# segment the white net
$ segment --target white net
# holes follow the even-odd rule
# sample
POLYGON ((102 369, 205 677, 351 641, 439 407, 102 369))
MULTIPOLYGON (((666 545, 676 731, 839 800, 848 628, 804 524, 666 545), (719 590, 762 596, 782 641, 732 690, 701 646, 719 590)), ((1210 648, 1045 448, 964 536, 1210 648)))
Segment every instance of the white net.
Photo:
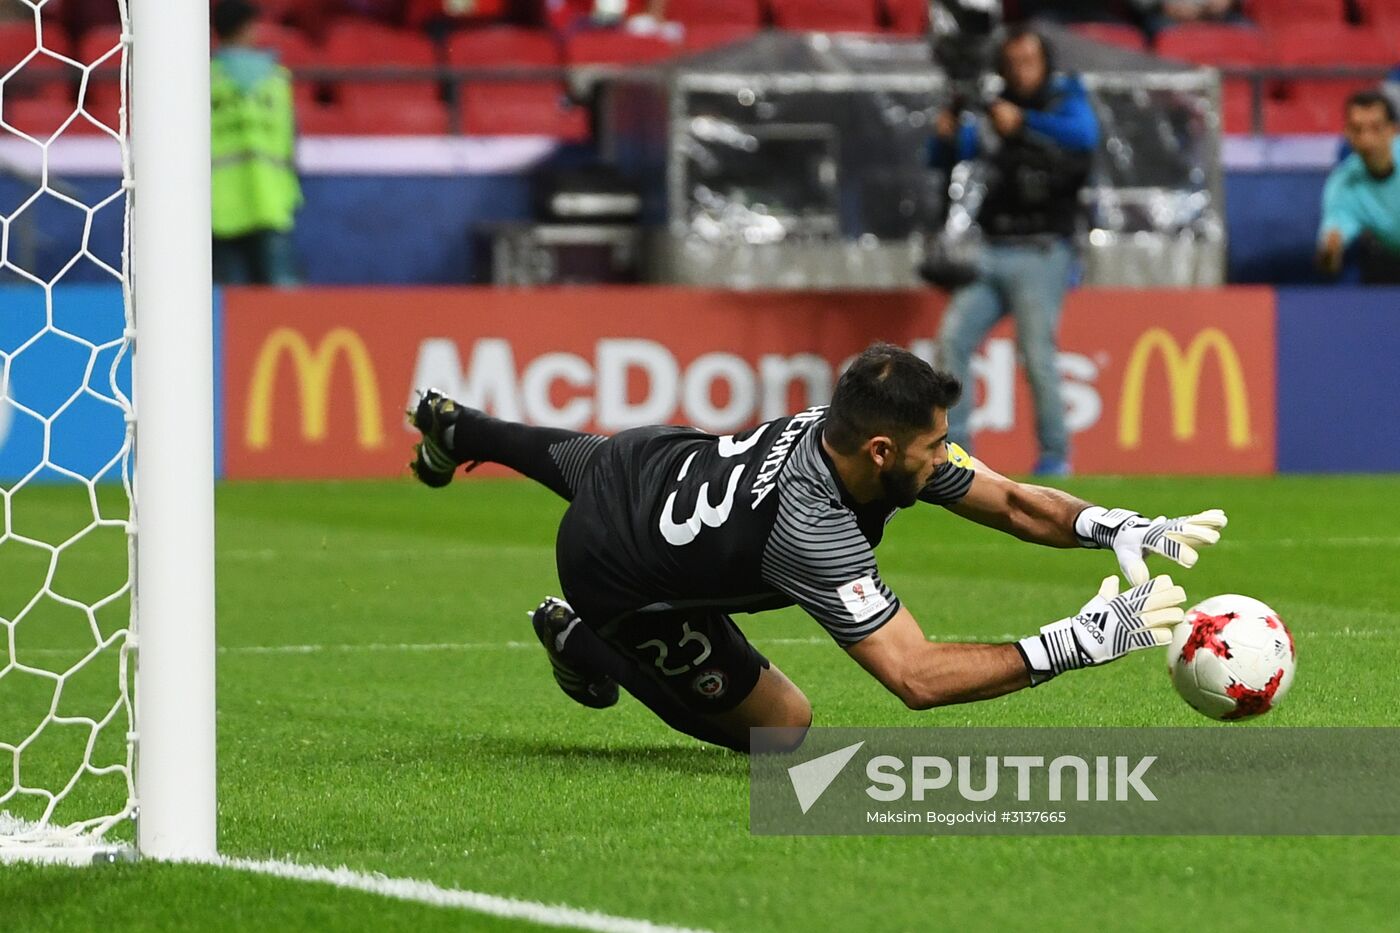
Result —
POLYGON ((130 164, 126 122, 128 21, 126 0, 112 0, 111 23, 95 24, 76 39, 64 32, 48 0, 0 0, 0 507, 0 856, 129 842, 134 797, 130 660, 133 533, 131 479, 134 421, 131 394, 132 319, 128 270, 130 164))

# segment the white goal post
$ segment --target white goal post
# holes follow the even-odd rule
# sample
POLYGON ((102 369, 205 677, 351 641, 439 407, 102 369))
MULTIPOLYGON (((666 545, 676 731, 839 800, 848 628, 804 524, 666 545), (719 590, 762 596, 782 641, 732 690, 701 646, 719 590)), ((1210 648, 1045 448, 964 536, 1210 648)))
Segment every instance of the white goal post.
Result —
POLYGON ((13 210, 0 203, 0 235, 8 246, 0 261, 0 338, 7 341, 5 297, 16 293, 39 309, 35 334, 0 346, 0 451, 4 448, 7 421, 31 423, 43 455, 31 471, 0 484, 5 523, 0 531, 0 582, 7 578, 7 558, 23 553, 45 562, 32 596, 7 593, 0 610, 0 721, 0 785, 0 860, 90 862, 133 850, 153 858, 201 860, 216 857, 214 567, 214 412, 210 212, 209 5, 205 0, 109 0, 121 12, 121 42, 94 63, 44 42, 45 0, 17 0, 32 11, 37 50, 17 65, 0 64, 0 141, 37 160, 34 193, 13 210), (12 237, 19 216, 45 199, 87 215, 72 259, 50 275, 16 262, 12 237), (59 420, 80 401, 120 409, 127 425, 118 450, 89 476, 74 472, 54 455, 59 420), (50 157, 74 139, 68 130, 83 120, 120 151, 121 190, 89 202, 56 179, 50 157), (58 312, 68 299, 62 278, 87 262, 121 283, 126 325, 111 339, 74 334, 58 312), (54 478, 84 490, 92 506, 89 526, 44 540, 16 523, 17 502, 45 494, 39 483, 54 478), (39 63, 78 76, 77 108, 61 126, 38 131, 24 127, 24 72, 39 63), (125 585, 98 598, 72 596, 56 580, 80 544, 112 531, 126 543, 101 558, 128 567, 125 585), (80 385, 63 388, 66 400, 47 410, 31 401, 21 380, 40 381, 23 355, 44 359, 39 348, 47 337, 89 353, 80 385), (65 693, 105 655, 115 679, 99 713, 65 711, 65 693), (100 210, 124 203, 120 268, 96 255, 90 239, 100 210), (119 126, 97 126, 98 70, 121 62, 119 126), (102 777, 124 780, 123 801, 94 803, 96 812, 69 812, 88 803, 81 786, 102 777), (56 636, 46 642, 44 609, 81 619, 91 634, 66 643, 56 636), (69 760, 47 769, 48 733, 87 735, 69 760), (119 482, 130 498, 125 514, 115 518, 98 503, 119 482), (100 617, 102 610, 127 605, 131 617, 114 626, 100 617), (42 701, 26 705, 5 692, 22 686, 42 701), (122 389, 124 357, 130 362, 130 396, 122 389), (93 751, 100 739, 121 753, 93 751))
POLYGON ((136 702, 137 724, 136 777, 139 852, 158 858, 207 858, 216 855, 214 564, 214 422, 211 257, 209 6, 204 0, 130 0, 132 122, 131 147, 135 184, 132 208, 132 300, 137 329, 134 375, 137 416, 135 487, 136 540, 135 621, 137 665, 136 702))

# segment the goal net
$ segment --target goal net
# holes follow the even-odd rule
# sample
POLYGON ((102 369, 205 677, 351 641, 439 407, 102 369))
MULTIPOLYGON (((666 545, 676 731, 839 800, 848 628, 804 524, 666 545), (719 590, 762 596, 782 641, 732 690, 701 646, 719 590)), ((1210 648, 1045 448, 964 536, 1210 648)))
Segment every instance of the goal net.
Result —
MULTIPOLYGON (((90 24, 79 37, 67 35, 47 0, 0 0, 0 110, 0 558, 0 858, 84 861, 132 848, 145 833, 135 818, 149 808, 166 821, 162 802, 142 798, 137 754, 146 755, 141 692, 165 704, 180 680, 147 688, 146 664, 171 665, 171 641, 154 637, 137 624, 136 596, 169 606, 168 579, 182 572, 177 562, 151 571, 137 588, 143 543, 137 536, 138 471, 137 394, 163 382, 144 375, 135 337, 141 320, 143 351, 163 354, 161 311, 180 295, 160 295, 160 265, 148 269, 152 312, 134 292, 133 245, 140 251, 138 192, 129 115, 133 74, 133 29, 128 0, 111 0, 110 22, 90 24)), ((197 651, 187 657, 190 667, 208 680, 192 696, 197 718, 208 688, 208 736, 193 743, 197 753, 208 752, 208 843, 185 848, 200 851, 212 848, 212 670, 212 597, 204 657, 197 651)), ((159 764, 171 760, 172 712, 166 711, 150 729, 159 764)), ((189 362, 166 370, 209 370, 196 342, 189 362)), ((198 291, 184 290, 183 313, 198 318, 198 291)), ((200 628, 205 607, 196 591, 190 625, 200 628)), ((153 522, 157 545, 171 550, 167 532, 153 522)), ((193 457, 192 488, 199 488, 201 457, 193 457)), ((162 9, 150 0, 131 0, 138 11, 162 9)), ((150 847, 154 854, 179 854, 178 845, 150 847)), ((157 178, 166 169, 153 158, 148 177, 157 178)), ((194 501, 191 513, 200 527, 201 503, 194 501)), ((172 512, 156 495, 155 512, 172 512)), ((156 397, 179 386, 166 380, 156 397)), ((136 113, 156 131, 159 120, 136 113)), ((198 450, 202 428, 189 435, 198 450)), ((208 172, 206 130, 202 172, 208 172)), ((150 442, 160 439, 159 418, 150 442)))

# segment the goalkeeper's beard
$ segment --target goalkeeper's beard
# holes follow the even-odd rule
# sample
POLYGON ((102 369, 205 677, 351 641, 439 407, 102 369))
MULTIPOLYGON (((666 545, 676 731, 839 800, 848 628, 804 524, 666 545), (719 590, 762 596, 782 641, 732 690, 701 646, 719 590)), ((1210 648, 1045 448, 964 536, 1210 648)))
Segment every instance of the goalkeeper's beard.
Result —
POLYGON ((918 500, 918 495, 921 490, 917 471, 908 471, 897 467, 878 474, 885 499, 900 508, 912 507, 918 500))

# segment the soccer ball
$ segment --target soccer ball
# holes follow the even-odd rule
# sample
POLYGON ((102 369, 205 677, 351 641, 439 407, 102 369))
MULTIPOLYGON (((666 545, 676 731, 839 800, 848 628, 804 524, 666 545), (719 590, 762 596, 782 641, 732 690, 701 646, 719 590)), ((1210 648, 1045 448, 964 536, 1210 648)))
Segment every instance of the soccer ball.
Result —
POLYGON ((1293 636, 1272 608, 1253 598, 1239 595, 1219 595, 1203 601, 1188 611, 1183 622, 1175 626, 1167 660, 1175 689, 1188 704, 1207 717, 1218 720, 1243 720, 1264 714, 1283 699, 1292 682, 1297 664, 1293 636))

